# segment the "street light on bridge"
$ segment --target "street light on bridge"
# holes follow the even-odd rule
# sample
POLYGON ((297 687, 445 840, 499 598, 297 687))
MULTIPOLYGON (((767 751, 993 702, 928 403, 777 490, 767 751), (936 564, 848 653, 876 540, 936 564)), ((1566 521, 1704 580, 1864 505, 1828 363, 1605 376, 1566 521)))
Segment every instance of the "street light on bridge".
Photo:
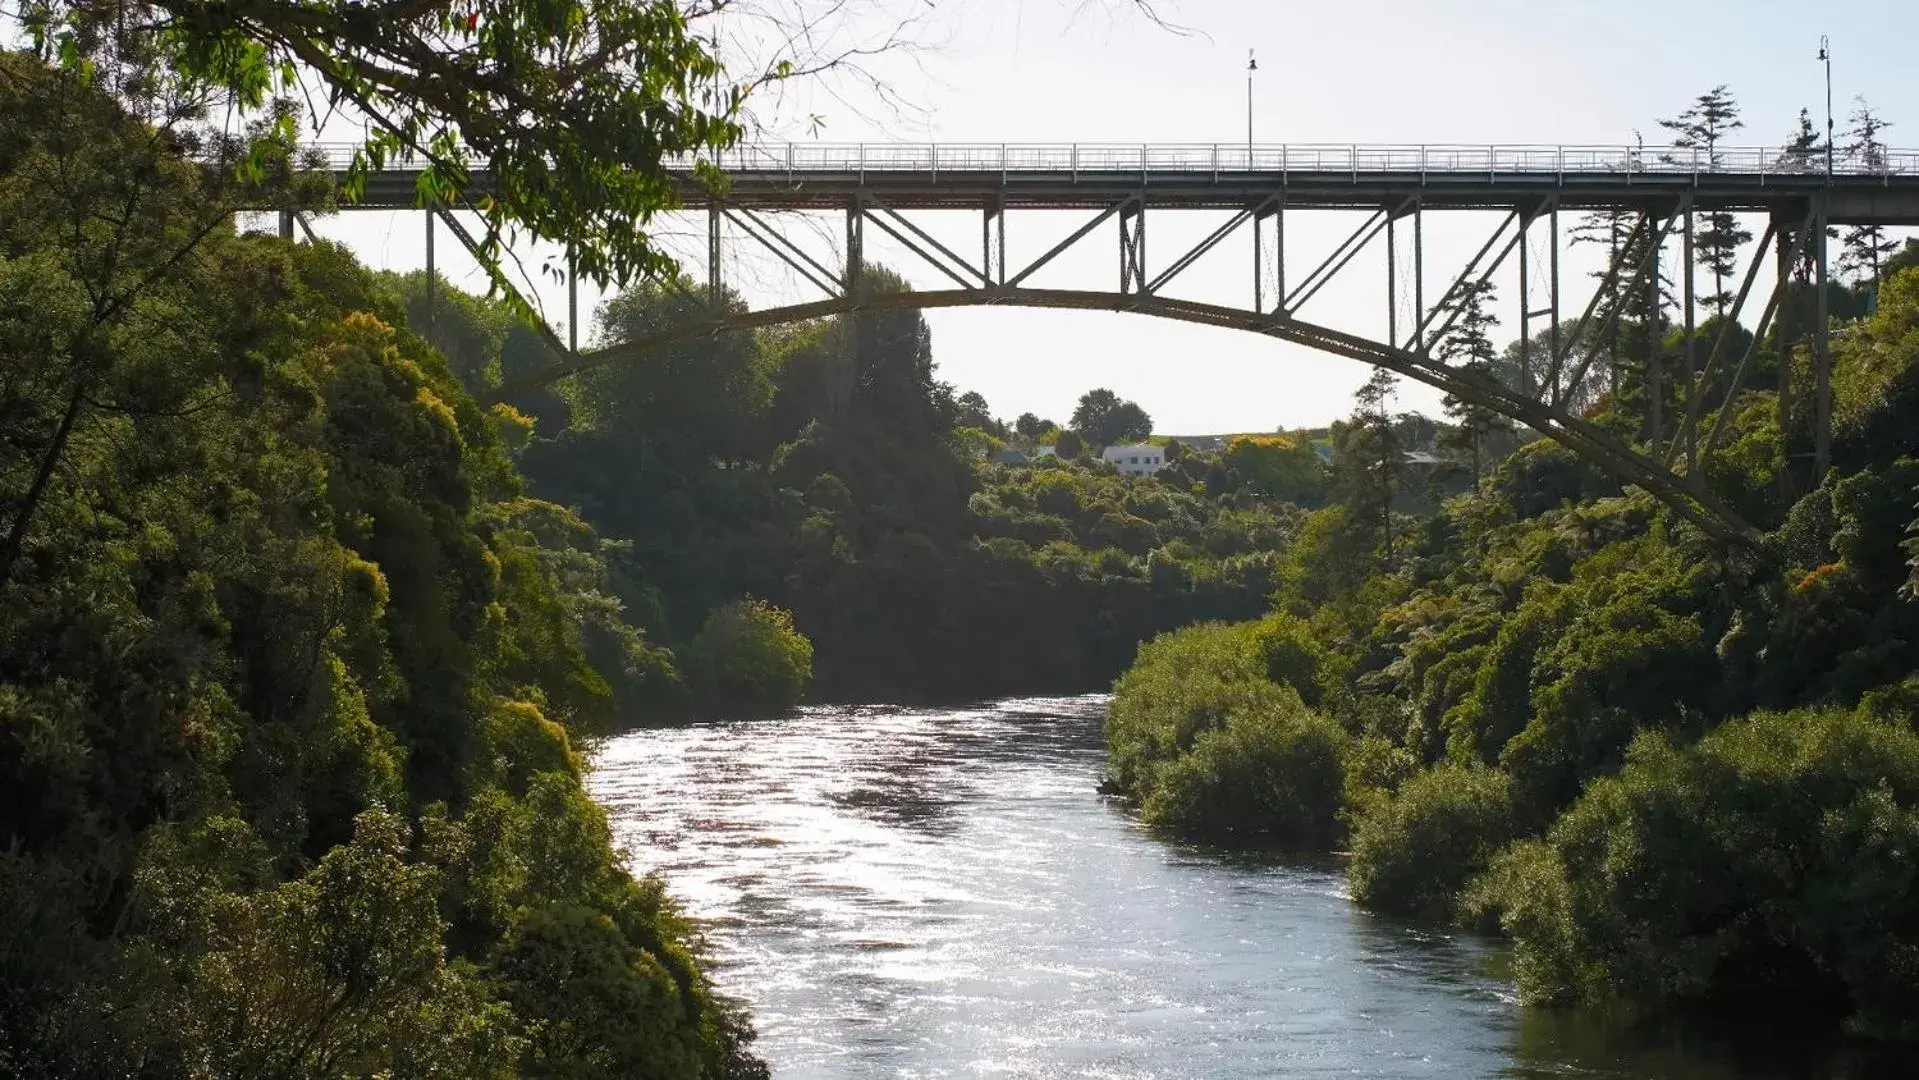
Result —
POLYGON ((1247 128, 1248 172, 1253 169, 1254 126, 1253 121, 1254 86, 1254 73, 1257 69, 1254 50, 1248 49, 1247 87, 1247 128))
POLYGON ((1826 35, 1821 35, 1818 58, 1825 66, 1826 97, 1826 132, 1827 136, 1826 157, 1826 172, 1829 183, 1833 174, 1834 148, 1834 125, 1832 107, 1832 90, 1831 59, 1829 39, 1826 35))

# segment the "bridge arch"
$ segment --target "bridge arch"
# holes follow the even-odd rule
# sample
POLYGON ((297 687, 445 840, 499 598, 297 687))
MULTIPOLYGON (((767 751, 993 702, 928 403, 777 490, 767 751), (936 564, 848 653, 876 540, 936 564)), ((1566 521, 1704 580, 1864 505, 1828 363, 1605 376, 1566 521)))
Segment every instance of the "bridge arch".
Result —
POLYGON ((1121 312, 1250 332, 1381 367, 1528 426, 1630 484, 1639 486, 1710 536, 1725 543, 1757 544, 1762 534, 1707 491, 1599 425, 1548 406, 1487 376, 1448 366, 1429 356, 1281 314, 1262 314, 1213 304, 1144 294, 1080 290, 1004 287, 913 291, 832 299, 734 314, 720 319, 690 321, 640 340, 586 353, 498 388, 485 397, 489 403, 507 401, 585 372, 639 359, 652 350, 702 337, 836 316, 977 306, 996 306, 1121 312))

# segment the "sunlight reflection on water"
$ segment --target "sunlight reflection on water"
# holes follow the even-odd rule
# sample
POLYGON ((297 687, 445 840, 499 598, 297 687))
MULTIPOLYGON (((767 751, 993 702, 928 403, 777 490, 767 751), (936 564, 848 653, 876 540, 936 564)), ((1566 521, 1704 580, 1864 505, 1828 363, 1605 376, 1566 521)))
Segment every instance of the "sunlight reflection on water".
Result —
POLYGON ((1094 791, 1102 754, 1098 728, 1104 697, 1006 701, 967 709, 807 708, 787 718, 629 733, 604 744, 591 783, 639 872, 661 871, 690 913, 706 921, 720 988, 749 1002, 762 1036, 757 1046, 780 1080, 976 1077, 1010 1078, 1469 1077, 1650 1077, 1703 1080, 1744 1076, 1877 1076, 1880 1070, 1787 1070, 1778 1057, 1732 1063, 1723 1047, 1613 1038, 1574 1018, 1522 1011, 1489 943, 1374 919, 1349 904, 1337 865, 1231 857, 1156 841, 1094 791))

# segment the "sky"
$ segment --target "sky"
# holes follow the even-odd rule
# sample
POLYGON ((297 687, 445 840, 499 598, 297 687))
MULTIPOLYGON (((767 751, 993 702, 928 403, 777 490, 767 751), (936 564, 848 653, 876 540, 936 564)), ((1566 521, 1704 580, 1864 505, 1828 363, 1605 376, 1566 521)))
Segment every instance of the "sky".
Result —
MULTIPOLYGON (((1811 4, 1767 0, 1381 0, 1333 5, 1282 0, 1156 0, 1160 26, 1123 0, 851 0, 823 34, 826 50, 871 44, 899 32, 909 46, 861 58, 857 72, 809 79, 754 101, 759 140, 843 142, 1244 143, 1248 124, 1247 49, 1258 55, 1251 105, 1256 142, 1439 144, 1664 144, 1657 122, 1721 82, 1738 97, 1747 126, 1732 142, 1773 147, 1785 139, 1803 106, 1823 125, 1825 69, 1816 59, 1821 33, 1831 37, 1834 108, 1842 132, 1855 95, 1864 94, 1895 125, 1885 137, 1894 147, 1919 146, 1919 68, 1909 60, 1919 33, 1919 5, 1893 0, 1811 4)), ((1100 385, 1141 403, 1161 432, 1190 434, 1316 426, 1351 411, 1351 394, 1370 374, 1363 365, 1253 335, 1116 313, 1040 311, 996 307, 929 312, 940 378, 983 395, 1003 418, 1029 411, 1064 422, 1081 392, 1100 385)), ((424 265, 422 215, 355 211, 316 222, 319 233, 347 241, 369 265, 405 271, 424 265)), ((1320 323, 1377 335, 1383 327, 1385 252, 1371 250, 1302 314, 1320 323)), ((1243 234, 1185 274, 1174 294, 1234 305, 1250 301, 1250 241, 1243 234)), ((1428 300, 1496 224, 1492 217, 1428 214, 1428 300)), ((730 241, 729 280, 755 307, 819 298, 766 258, 730 241)), ((1117 277, 1116 236, 1060 262, 1039 285, 1112 289, 1117 277)), ((1296 215, 1289 222, 1289 275, 1301 275, 1358 222, 1296 215)), ((1163 268, 1182 239, 1198 239, 1221 218, 1149 212, 1149 261, 1163 268)), ((1076 226, 1075 216, 1029 212, 1008 217, 1010 256, 1042 250, 1076 226)), ((722 53, 740 71, 768 56, 766 37, 735 23, 722 35, 722 53)), ((704 220, 668 219, 658 229, 693 268, 703 266, 704 220)), ((925 288, 945 280, 867 233, 869 254, 925 288)), ((480 292, 485 283, 442 233, 438 265, 460 285, 480 292)), ((927 225, 940 238, 977 247, 978 219, 949 213, 927 225)), ((1509 263, 1501 277, 1501 339, 1517 335, 1517 267, 1509 263)), ((562 337, 567 319, 564 287, 542 281, 538 294, 562 337)), ((837 223, 817 219, 791 228, 824 256, 837 223)), ((1408 384, 1399 407, 1436 412, 1437 394, 1408 384)), ((1569 257, 1563 274, 1569 291, 1592 265, 1587 255, 1569 257)), ((581 339, 590 340, 595 294, 583 289, 581 339)), ((820 9, 825 0, 762 0, 778 10, 820 9)), ((1543 230, 1532 250, 1544 265, 1543 230)))

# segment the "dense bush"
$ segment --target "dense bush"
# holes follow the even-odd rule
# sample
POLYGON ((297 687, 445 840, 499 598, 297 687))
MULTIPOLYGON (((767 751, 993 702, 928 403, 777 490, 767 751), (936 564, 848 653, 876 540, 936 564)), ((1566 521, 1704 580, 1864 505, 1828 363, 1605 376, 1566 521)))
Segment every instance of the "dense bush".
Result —
POLYGON ((1346 736, 1334 723, 1308 711, 1296 691, 1267 677, 1274 666, 1287 673, 1312 673, 1311 657, 1285 620, 1235 624, 1200 624, 1163 635, 1142 647, 1135 665, 1116 683, 1106 723, 1109 788, 1139 804, 1146 820, 1182 835, 1304 848, 1328 845, 1340 801, 1346 736))
POLYGON ((1371 801, 1357 813, 1353 831, 1349 879, 1354 899, 1360 904, 1385 911, 1433 919, 1453 918, 1455 896, 1513 836, 1513 815, 1509 782, 1503 774, 1484 765, 1444 763, 1406 779, 1397 792, 1371 801))
POLYGON ((366 270, 335 246, 235 235, 222 170, 190 166, 86 83, 1 52, 0 59, 0 512, 13 546, 0 553, 0 1074, 11 1076, 754 1076, 741 1018, 715 996, 692 952, 693 933, 658 889, 623 872, 603 817, 582 790, 577 745, 608 722, 614 690, 585 654, 585 628, 612 612, 599 545, 560 510, 526 498, 506 450, 524 418, 478 406, 366 270))
POLYGON ((1638 739, 1622 772, 1596 782, 1544 837, 1508 852, 1475 888, 1474 905, 1498 912, 1517 942, 1521 987, 1533 1001, 1593 1000, 1619 996, 1657 1008, 1673 1000, 1728 1005, 1791 1003, 1805 1009, 1847 1015, 1858 1028, 1886 1034, 1919 1035, 1919 822, 1919 733, 1861 714, 1829 709, 1758 714, 1726 725, 1685 750, 1652 733, 1638 739))
POLYGON ((1267 846, 1296 851, 1324 851, 1333 846, 1341 797, 1347 736, 1334 722, 1305 708, 1294 695, 1282 694, 1271 701, 1237 706, 1219 724, 1200 733, 1189 748, 1157 773, 1155 784, 1140 807, 1143 821, 1186 837, 1208 841, 1267 846))
POLYGON ((710 708, 720 711, 779 711, 800 701, 812 677, 813 647, 806 637, 795 629, 790 614, 758 600, 747 599, 714 610, 688 646, 688 659, 700 694, 710 708))

